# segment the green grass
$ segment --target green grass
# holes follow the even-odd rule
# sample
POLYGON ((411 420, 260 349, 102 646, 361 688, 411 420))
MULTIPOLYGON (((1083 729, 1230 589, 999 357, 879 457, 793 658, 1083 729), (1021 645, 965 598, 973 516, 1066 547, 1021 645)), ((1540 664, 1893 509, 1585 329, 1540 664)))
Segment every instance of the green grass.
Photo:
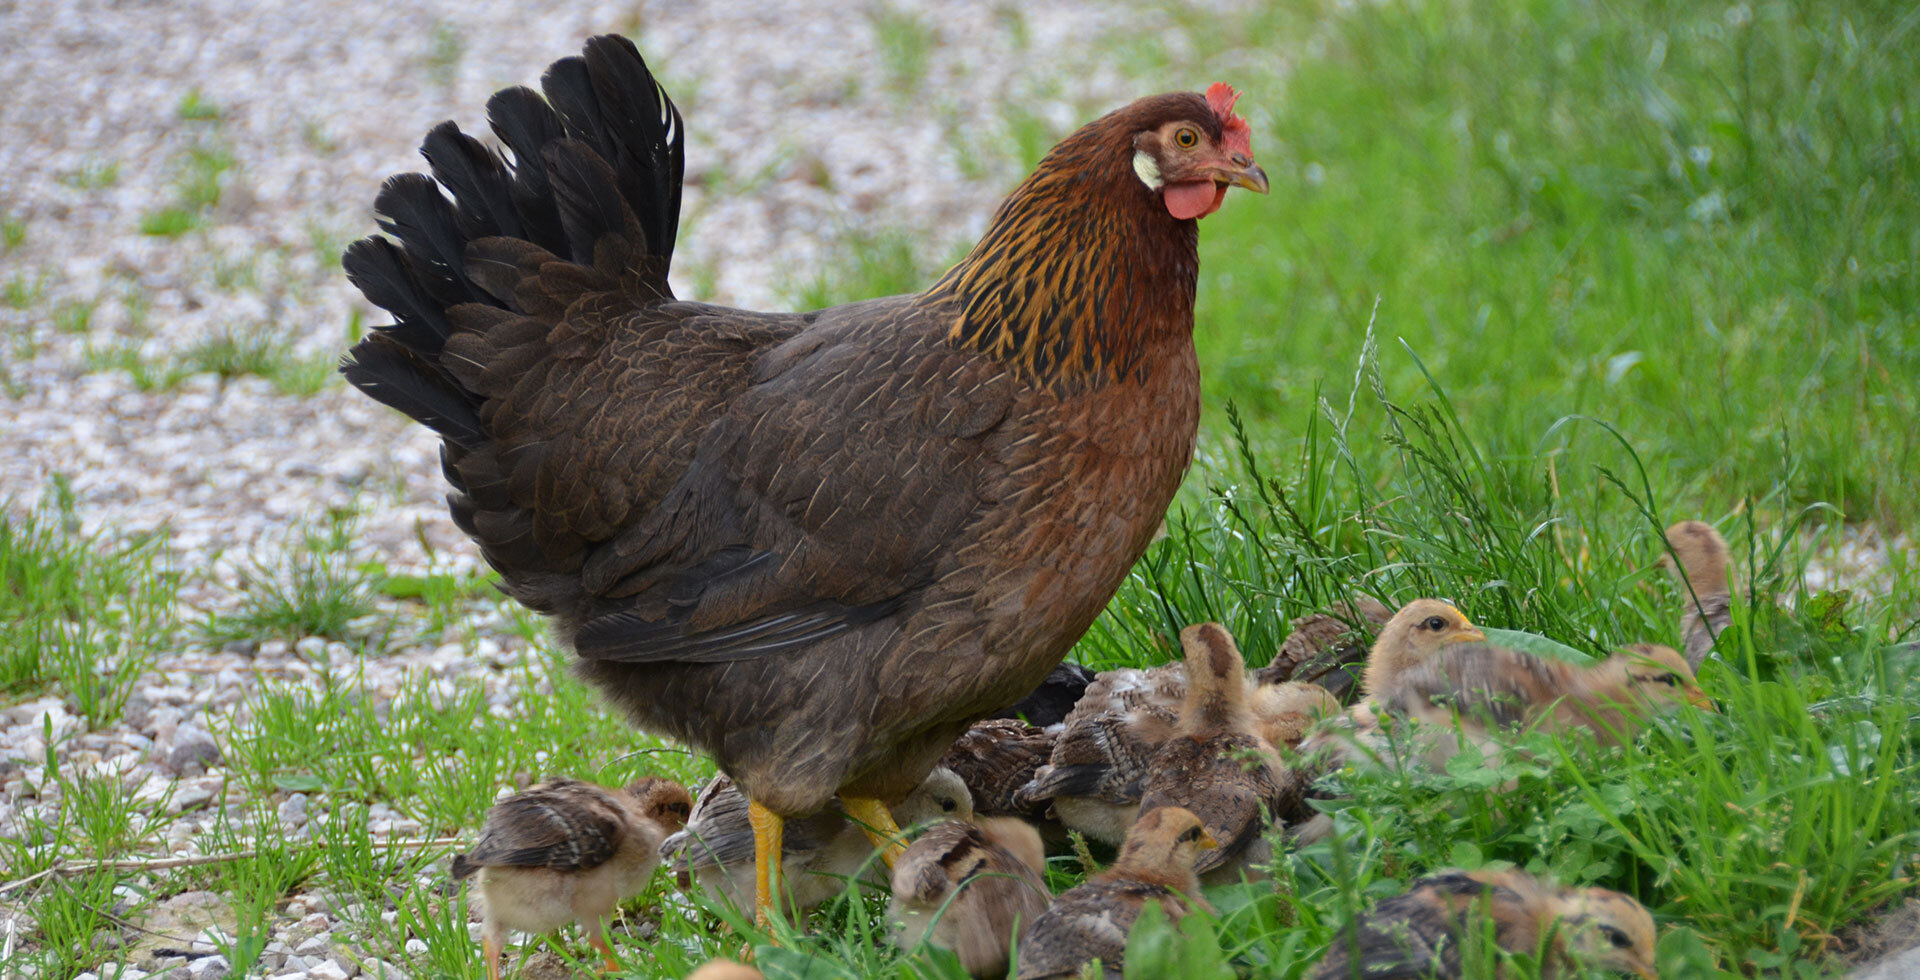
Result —
POLYGON ((117 542, 104 535, 80 535, 70 496, 60 492, 58 483, 52 500, 32 508, 0 510, 0 695, 10 700, 53 692, 62 696, 77 713, 94 725, 118 718, 136 680, 172 636, 178 575, 165 562, 160 538, 117 542))

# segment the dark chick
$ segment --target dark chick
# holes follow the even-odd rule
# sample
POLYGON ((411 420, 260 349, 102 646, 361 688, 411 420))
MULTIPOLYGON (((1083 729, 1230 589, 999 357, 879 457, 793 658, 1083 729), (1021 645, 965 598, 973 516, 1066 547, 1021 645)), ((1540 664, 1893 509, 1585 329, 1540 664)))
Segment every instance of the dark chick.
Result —
POLYGON ((1229 633, 1217 623, 1189 626, 1181 632, 1188 686, 1176 732, 1150 761, 1140 803, 1142 813, 1165 807, 1182 807, 1198 816, 1217 846, 1200 856, 1195 870, 1213 883, 1234 879, 1269 856, 1262 833, 1275 814, 1292 811, 1305 785, 1281 764, 1274 749, 1260 734, 1250 706, 1242 656, 1229 633))
POLYGON ((647 778, 618 791, 570 779, 549 780, 499 802, 489 812, 481 834, 469 853, 453 858, 452 873, 457 880, 477 876, 484 914, 483 947, 490 979, 498 980, 505 932, 510 929, 545 934, 577 921, 610 970, 619 967, 603 935, 604 921, 620 901, 644 890, 657 866, 660 842, 687 821, 692 802, 683 786, 666 780, 647 778))
POLYGON ((1175 806, 1144 812, 1131 829, 1113 866, 1059 896, 1050 909, 1027 930, 1018 947, 1018 980, 1049 980, 1080 976, 1088 963, 1099 959, 1105 978, 1121 978, 1126 940, 1145 905, 1158 902, 1170 921, 1177 921, 1194 908, 1212 911, 1202 896, 1193 865, 1203 853, 1217 846, 1195 814, 1175 806))
POLYGON ((1026 801, 1017 794, 1047 764, 1057 736, 1054 732, 1018 720, 992 719, 977 722, 959 737, 940 761, 940 766, 954 771, 965 783, 973 799, 975 814, 985 816, 1015 816, 1034 821, 1044 820, 1047 803, 1026 801))
POLYGON ((453 515, 517 601, 550 616, 583 670, 643 727, 708 751, 748 795, 758 838, 757 904, 771 907, 782 822, 815 814, 835 799, 887 840, 888 808, 914 788, 967 725, 1030 693, 1090 626, 1149 543, 1191 459, 1199 415, 1199 375, 1193 342, 1198 226, 1234 186, 1267 190, 1230 87, 1148 96, 1085 125, 1054 148, 1000 206, 976 248, 925 291, 803 313, 759 313, 676 299, 668 280, 682 190, 684 123, 630 41, 602 35, 546 72, 540 92, 507 88, 489 102, 489 119, 513 162, 445 123, 422 146, 433 174, 392 177, 374 203, 385 233, 350 246, 343 263, 361 292, 396 318, 351 349, 342 369, 351 385, 439 432, 453 515))
POLYGON ((954 952, 970 976, 1005 978, 1010 956, 1023 930, 1033 924, 1048 908, 1052 897, 1043 878, 1044 854, 1039 834, 1029 825, 1014 818, 979 818, 938 823, 910 844, 893 869, 890 915, 900 946, 910 949, 922 942, 954 952))
POLYGON ((1630 972, 1646 980, 1658 980, 1654 962, 1655 927, 1647 910, 1629 896, 1600 888, 1570 889, 1516 870, 1503 871, 1445 872, 1416 881, 1406 893, 1384 900, 1336 935, 1325 956, 1311 975, 1312 980, 1481 980, 1483 974, 1468 972, 1472 959, 1463 964, 1465 944, 1490 922, 1494 944, 1510 953, 1544 954, 1542 976, 1548 980, 1575 975, 1582 967, 1630 972))

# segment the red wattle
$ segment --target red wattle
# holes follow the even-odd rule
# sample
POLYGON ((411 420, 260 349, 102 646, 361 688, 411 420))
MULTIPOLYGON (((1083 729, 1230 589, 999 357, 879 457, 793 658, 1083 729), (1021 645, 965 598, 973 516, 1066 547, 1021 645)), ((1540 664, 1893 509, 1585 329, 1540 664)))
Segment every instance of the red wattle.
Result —
POLYGON ((1189 219, 1203 217, 1218 209, 1224 199, 1226 188, 1211 180, 1200 180, 1168 184, 1162 189, 1165 203, 1171 215, 1179 219, 1189 219))

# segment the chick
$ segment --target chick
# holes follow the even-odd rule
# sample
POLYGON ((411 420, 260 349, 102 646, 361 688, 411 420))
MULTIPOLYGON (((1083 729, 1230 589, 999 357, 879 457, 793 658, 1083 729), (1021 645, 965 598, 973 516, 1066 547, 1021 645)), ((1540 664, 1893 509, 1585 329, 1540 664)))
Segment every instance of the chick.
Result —
POLYGON ((1252 690, 1250 707, 1254 716, 1258 734, 1274 747, 1296 747, 1320 721, 1341 713, 1341 704, 1331 693, 1317 684, 1296 681, 1261 685, 1252 690))
POLYGON ((1712 707, 1683 658, 1670 648, 1649 644, 1630 647, 1593 666, 1581 666, 1480 643, 1455 646, 1397 676, 1389 687, 1376 693, 1375 700, 1391 713, 1420 720, 1446 734, 1425 748, 1428 763, 1441 766, 1459 742, 1451 737, 1457 716, 1459 733, 1484 745, 1492 728, 1539 727, 1556 732, 1580 725, 1592 729, 1604 743, 1630 736, 1639 718, 1673 709, 1683 701, 1711 711, 1712 707))
POLYGON ((1357 693, 1359 676, 1369 650, 1360 633, 1376 634, 1391 618, 1394 611, 1370 596, 1360 595, 1350 601, 1334 602, 1326 612, 1311 613, 1290 621, 1290 632, 1270 662, 1253 674, 1257 684, 1274 684, 1286 681, 1314 682, 1344 702, 1357 693))
POLYGON ((1060 723, 1078 702, 1094 678, 1094 673, 1082 665, 1068 661, 1064 661, 1054 667, 1038 686, 1018 702, 987 717, 991 719, 1006 719, 1021 720, 1044 729, 1060 723))
POLYGON ((1232 638, 1220 624, 1206 623, 1187 627, 1181 634, 1188 683, 1177 730, 1150 762, 1139 805, 1142 811, 1181 806, 1197 815, 1218 845, 1200 858, 1195 870, 1214 883, 1237 879, 1250 863, 1263 863, 1268 855, 1262 833, 1272 815, 1290 811, 1299 799, 1304 785, 1280 763, 1273 746, 1257 732, 1257 723, 1249 704, 1243 659, 1232 638))
MULTIPOLYGON (((1045 808, 1049 804, 1060 822, 1094 839, 1118 845, 1138 812, 1140 797, 1154 755, 1174 736, 1188 688, 1184 663, 1174 663, 1148 669, 1128 668, 1099 673, 1056 737, 1048 760, 1014 796, 1017 807, 1045 808)), ((1249 703, 1260 733, 1295 745, 1304 715, 1328 704, 1323 692, 1310 685, 1253 684, 1249 703)))
POLYGON ((453 858, 452 873, 456 880, 477 876, 484 910, 483 945, 490 980, 498 980, 505 930, 548 933, 577 920, 609 970, 619 967, 603 935, 603 921, 620 901, 644 890, 658 864, 661 839, 685 824, 692 804, 685 787, 665 779, 642 778, 621 792, 567 778, 548 781, 496 803, 471 851, 453 858))
POLYGON ((1682 521, 1667 529, 1666 538, 1677 561, 1668 563, 1680 585, 1684 609, 1681 620, 1684 654, 1689 667, 1696 671, 1713 647, 1717 637, 1731 622, 1732 589, 1729 577, 1730 557, 1726 542, 1712 526, 1700 521, 1682 521))
MULTIPOLYGON (((756 867, 753 835, 746 798, 725 774, 718 774, 701 792, 685 829, 668 837, 659 850, 672 864, 682 888, 696 881, 713 902, 730 902, 740 909, 754 908, 756 867)), ((794 915, 812 910, 843 892, 855 876, 877 888, 886 887, 885 870, 866 831, 834 804, 812 816, 785 822, 782 889, 786 894, 786 909, 794 915)), ((891 808, 896 825, 905 827, 935 819, 971 817, 973 803, 961 779, 948 769, 935 769, 902 803, 891 808)))
POLYGON ((1362 682, 1364 692, 1370 697, 1392 683, 1399 674, 1426 661, 1446 645, 1467 642, 1485 642, 1485 636, 1454 606, 1439 599, 1416 599, 1399 609, 1381 630, 1370 651, 1362 682))
POLYGON ((763 974, 755 968, 732 961, 716 959, 703 964, 685 978, 688 980, 764 980, 763 974))
POLYGON ((1516 870, 1447 871, 1419 880, 1404 894, 1385 900, 1337 934, 1310 980, 1353 980, 1357 978, 1468 980, 1462 961, 1463 948, 1487 917, 1492 920, 1494 941, 1501 949, 1517 953, 1544 953, 1542 977, 1557 978, 1581 968, 1618 970, 1657 980, 1654 956, 1655 927, 1647 910, 1625 894, 1596 888, 1574 890, 1516 870))
POLYGON ((933 826, 909 846, 893 867, 891 915, 899 945, 908 949, 922 942, 954 952, 967 972, 974 977, 1004 977, 1019 934, 1036 921, 1052 903, 1043 875, 1044 851, 1038 831, 1020 820, 1009 818, 979 818, 974 821, 949 821, 933 826))
POLYGON ((1057 734, 1016 719, 992 719, 976 722, 954 742, 938 765, 952 770, 967 785, 977 816, 1014 816, 1033 821, 1045 820, 1046 802, 1029 803, 1016 799, 1018 791, 1048 762, 1057 734))
POLYGON ((1116 980, 1122 976, 1123 956, 1129 932, 1147 902, 1159 902, 1170 921, 1177 921, 1194 908, 1213 911, 1202 897, 1193 867, 1201 852, 1217 846, 1196 815, 1179 807, 1165 807, 1144 813, 1130 830, 1113 866, 1063 894, 1026 931, 1019 944, 1017 980, 1049 980, 1078 976, 1090 961, 1099 959, 1105 977, 1116 980))

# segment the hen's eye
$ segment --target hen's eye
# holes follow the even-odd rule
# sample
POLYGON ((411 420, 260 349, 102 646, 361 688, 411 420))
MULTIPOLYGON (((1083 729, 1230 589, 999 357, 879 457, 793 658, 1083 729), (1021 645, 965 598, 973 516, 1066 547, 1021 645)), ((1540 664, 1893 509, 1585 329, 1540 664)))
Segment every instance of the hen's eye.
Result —
POLYGON ((1182 148, 1191 148, 1198 143, 1198 137, 1195 131, 1189 128, 1181 128, 1175 135, 1175 143, 1182 148))
POLYGON ((1445 620, 1437 615, 1426 619, 1422 625, 1425 629, 1437 632, 1445 628, 1446 624, 1445 620))

